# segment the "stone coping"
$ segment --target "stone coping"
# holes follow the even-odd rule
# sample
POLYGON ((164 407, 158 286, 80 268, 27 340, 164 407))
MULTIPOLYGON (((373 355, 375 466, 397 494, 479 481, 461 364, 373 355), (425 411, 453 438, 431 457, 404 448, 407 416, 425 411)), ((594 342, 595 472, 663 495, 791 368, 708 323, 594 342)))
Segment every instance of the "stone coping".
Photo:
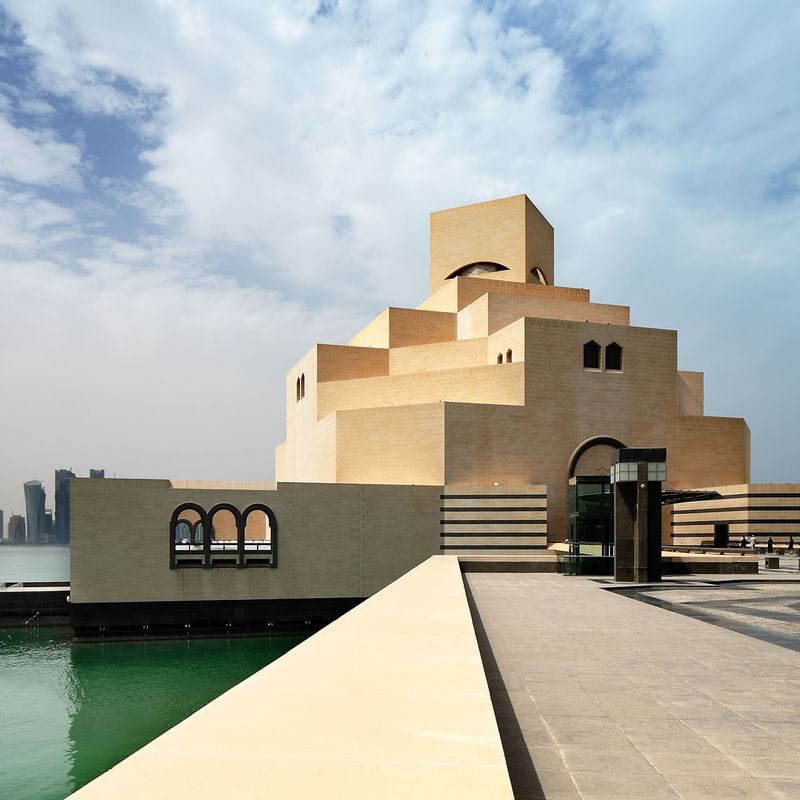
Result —
POLYGON ((433 797, 512 799, 513 795, 457 557, 434 556, 277 660, 215 700, 71 796, 80 800, 190 797, 194 800, 225 797, 247 798, 280 797, 414 798, 433 797))

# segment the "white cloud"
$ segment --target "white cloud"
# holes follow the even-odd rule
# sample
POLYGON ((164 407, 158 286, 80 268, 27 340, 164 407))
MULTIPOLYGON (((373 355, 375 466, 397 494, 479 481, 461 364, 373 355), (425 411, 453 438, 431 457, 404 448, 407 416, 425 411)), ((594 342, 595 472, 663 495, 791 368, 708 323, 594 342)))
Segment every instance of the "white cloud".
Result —
POLYGON ((6 507, 22 508, 20 478, 35 475, 49 482, 54 468, 71 465, 85 474, 91 465, 131 477, 184 477, 268 480, 273 476, 273 446, 284 438, 285 371, 317 340, 339 340, 349 335, 353 321, 339 311, 314 311, 265 290, 241 288, 221 277, 196 276, 190 284, 183 273, 162 269, 139 269, 140 253, 134 253, 136 266, 129 266, 120 250, 113 261, 85 261, 85 274, 70 273, 47 261, 5 262, 0 269, 2 368, 0 372, 0 439, 15 457, 0 461, 0 487, 6 507))
MULTIPOLYGON (((203 348, 221 365, 237 342, 278 383, 298 342, 260 351, 284 312, 308 347, 326 331, 344 341, 358 324, 342 324, 342 315, 393 304, 417 304, 427 288, 427 214, 430 210, 525 190, 556 226, 559 282, 590 287, 599 301, 630 303, 637 323, 679 328, 683 367, 708 370, 708 411, 747 416, 753 431, 755 478, 798 478, 783 430, 794 424, 742 389, 742 364, 748 364, 748 384, 796 396, 800 378, 777 365, 793 362, 798 315, 788 312, 777 329, 770 308, 797 294, 800 194, 795 190, 800 116, 792 80, 800 71, 800 7, 790 1, 762 7, 721 3, 616 2, 515 4, 339 2, 327 17, 314 20, 315 2, 225 4, 64 2, 19 3, 8 2, 36 59, 37 89, 64 97, 84 114, 117 116, 151 139, 140 154, 149 172, 144 182, 104 177, 98 182, 108 198, 143 212, 157 228, 120 233, 88 199, 72 209, 52 197, 40 211, 6 196, 0 234, 15 253, 14 269, 0 268, 4 301, 19 283, 26 259, 69 260, 53 250, 55 236, 80 235, 93 257, 74 264, 90 273, 80 278, 39 264, 32 273, 48 286, 40 352, 51 352, 57 332, 80 324, 70 317, 78 308, 109 342, 143 339, 136 367, 171 375, 174 334, 186 367, 199 368, 203 348), (166 309, 183 297, 215 334, 195 341, 166 309), (127 324, 109 328, 113 307, 127 324), (503 24, 508 11, 517 27, 503 24)), ((43 117, 49 129, 4 128, 13 149, 31 156, 1 165, 32 185, 75 185, 92 156, 58 130, 57 114, 43 117)), ((61 380, 77 387, 76 374, 101 382, 94 364, 126 361, 120 354, 95 355, 88 330, 80 329, 70 350, 75 368, 61 380)), ((156 391, 147 393, 139 412, 167 443, 178 420, 156 391)), ((191 415, 194 424, 242 415, 240 394, 221 392, 191 415)), ((169 446, 155 442, 141 457, 162 474, 191 474, 169 446)), ((283 401, 269 397, 262 413, 282 419, 283 401)), ((220 477, 243 474, 218 459, 220 477)), ((257 462, 250 454, 241 458, 251 476, 257 462)), ((103 430, 112 430, 115 406, 110 406, 103 430)), ((128 419, 136 410, 114 395, 128 419)))
POLYGON ((74 214, 64 207, 43 199, 28 191, 17 191, 4 186, 0 181, 0 207, 3 211, 0 215, 0 252, 39 252, 59 244, 73 235, 75 220, 74 214))
POLYGON ((0 116, 0 178, 9 178, 21 183, 42 186, 59 186, 74 189, 79 188, 81 183, 80 172, 81 155, 78 146, 61 141, 54 132, 46 129, 33 130, 12 125, 6 117, 0 116))

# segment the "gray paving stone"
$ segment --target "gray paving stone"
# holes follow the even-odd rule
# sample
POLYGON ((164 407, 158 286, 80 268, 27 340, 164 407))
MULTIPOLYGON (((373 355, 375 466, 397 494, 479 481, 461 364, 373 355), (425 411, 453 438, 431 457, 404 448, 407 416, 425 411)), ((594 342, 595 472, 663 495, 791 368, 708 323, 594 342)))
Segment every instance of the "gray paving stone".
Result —
POLYGON ((607 770, 595 772, 572 772, 572 776, 576 782, 581 796, 587 800, 657 800, 676 800, 680 797, 670 785, 659 775, 655 773, 646 774, 638 773, 614 773, 607 770))
POLYGON ((706 776, 670 775, 666 777, 683 800, 776 800, 780 795, 775 794, 771 788, 750 777, 724 778, 717 776, 706 776))
POLYGON ((516 799, 655 800, 800 799, 800 712, 794 698, 800 697, 800 653, 604 590, 593 580, 547 575, 521 574, 488 576, 474 573, 466 576, 476 607, 476 629, 481 637, 480 621, 485 621, 484 658, 498 648, 497 673, 490 672, 489 683, 503 726, 501 730, 516 799))

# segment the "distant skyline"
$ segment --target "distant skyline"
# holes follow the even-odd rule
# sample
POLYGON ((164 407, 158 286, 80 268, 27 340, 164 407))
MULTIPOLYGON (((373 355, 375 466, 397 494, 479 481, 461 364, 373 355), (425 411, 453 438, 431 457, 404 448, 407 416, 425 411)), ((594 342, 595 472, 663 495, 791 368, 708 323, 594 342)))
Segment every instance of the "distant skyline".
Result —
POLYGON ((746 417, 752 431, 753 481, 799 481, 797 423, 800 262, 800 110, 795 83, 800 70, 800 4, 787 0, 768 3, 610 2, 352 2, 122 3, 0 1, 0 477, 0 509, 24 514, 23 482, 38 478, 54 498, 53 470, 72 466, 80 476, 99 465, 121 477, 272 480, 274 446, 284 438, 285 371, 316 342, 343 342, 387 305, 417 305, 427 292, 428 211, 525 191, 556 228, 556 282, 590 288, 595 301, 630 305, 632 324, 679 330, 679 368, 706 371, 706 414, 746 417))

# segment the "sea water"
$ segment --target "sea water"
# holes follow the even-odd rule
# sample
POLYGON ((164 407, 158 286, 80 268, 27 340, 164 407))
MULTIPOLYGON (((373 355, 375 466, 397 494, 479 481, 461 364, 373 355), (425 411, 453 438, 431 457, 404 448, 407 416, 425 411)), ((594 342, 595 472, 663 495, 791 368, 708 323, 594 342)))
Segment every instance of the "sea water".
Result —
MULTIPOLYGON (((304 637, 277 637, 97 643, 73 643, 70 627, 0 629, 0 796, 5 800, 60 800, 290 649, 304 637)), ((0 581, 63 581, 69 578, 69 549, 65 547, 0 546, 0 581)))
POLYGON ((100 643, 72 643, 70 628, 41 628, 35 631, 0 628, 0 796, 9 800, 59 800, 96 777, 234 685, 283 654, 300 641, 302 637, 288 637, 100 643))

